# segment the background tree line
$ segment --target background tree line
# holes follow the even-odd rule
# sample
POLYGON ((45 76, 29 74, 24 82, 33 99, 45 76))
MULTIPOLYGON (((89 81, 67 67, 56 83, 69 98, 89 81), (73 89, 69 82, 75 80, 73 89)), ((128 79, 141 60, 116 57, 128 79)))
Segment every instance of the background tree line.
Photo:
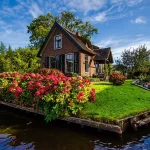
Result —
POLYGON ((10 72, 17 71, 21 73, 30 72, 35 72, 39 69, 40 65, 39 59, 40 58, 36 57, 38 50, 33 47, 19 48, 18 48, 14 50, 9 45, 8 49, 5 44, 1 42, 0 43, 0 72, 10 72))
POLYGON ((130 78, 138 77, 143 78, 149 74, 150 74, 150 51, 147 47, 146 48, 144 44, 143 46, 139 46, 139 47, 135 49, 136 48, 130 49, 126 49, 122 52, 121 57, 122 58, 120 58, 116 61, 117 63, 116 69, 120 71, 124 74, 128 75, 129 79, 130 78))

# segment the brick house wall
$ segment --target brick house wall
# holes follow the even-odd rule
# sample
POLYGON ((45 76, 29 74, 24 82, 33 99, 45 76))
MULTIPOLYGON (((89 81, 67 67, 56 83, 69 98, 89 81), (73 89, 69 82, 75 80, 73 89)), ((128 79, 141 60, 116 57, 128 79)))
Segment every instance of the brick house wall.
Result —
POLYGON ((93 59, 92 61, 92 56, 88 56, 88 65, 89 67, 88 72, 85 72, 85 54, 87 53, 82 53, 84 52, 80 53, 79 57, 80 65, 79 67, 81 68, 79 68, 82 76, 91 76, 92 78, 92 75, 96 73, 96 69, 94 63, 93 59))
POLYGON ((90 61, 92 56, 91 57, 88 53, 89 70, 89 72, 87 73, 85 73, 85 55, 86 53, 81 52, 73 42, 64 34, 62 32, 59 28, 55 27, 55 28, 49 39, 49 40, 45 46, 42 52, 41 63, 41 68, 44 68, 45 66, 45 57, 50 56, 55 56, 69 53, 73 53, 78 52, 79 54, 79 72, 80 72, 79 74, 83 76, 91 76, 95 73, 96 69, 95 70, 94 60, 90 61), (56 49, 55 51, 54 46, 54 36, 59 35, 61 34, 62 36, 62 48, 60 49, 56 49))
POLYGON ((69 40, 71 39, 69 39, 61 32, 59 28, 56 27, 55 30, 51 36, 51 37, 43 52, 42 53, 41 64, 41 68, 45 67, 45 57, 48 56, 55 56, 63 54, 78 52, 79 52, 78 48, 69 40), (54 46, 54 37, 55 35, 59 35, 60 33, 62 36, 62 48, 60 49, 56 49, 55 51, 54 46))

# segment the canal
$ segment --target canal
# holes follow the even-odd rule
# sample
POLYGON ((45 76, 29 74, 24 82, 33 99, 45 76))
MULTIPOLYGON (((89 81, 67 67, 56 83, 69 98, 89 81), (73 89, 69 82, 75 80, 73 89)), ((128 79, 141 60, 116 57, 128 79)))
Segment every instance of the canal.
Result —
POLYGON ((0 150, 97 150, 114 149, 112 150, 119 149, 132 149, 137 150, 146 149, 150 149, 150 126, 142 127, 136 132, 129 130, 125 133, 123 135, 121 138, 115 134, 102 131, 102 132, 90 128, 80 127, 80 126, 60 121, 55 121, 46 124, 43 117, 38 115, 36 116, 30 113, 27 113, 6 108, 0 106, 0 150))

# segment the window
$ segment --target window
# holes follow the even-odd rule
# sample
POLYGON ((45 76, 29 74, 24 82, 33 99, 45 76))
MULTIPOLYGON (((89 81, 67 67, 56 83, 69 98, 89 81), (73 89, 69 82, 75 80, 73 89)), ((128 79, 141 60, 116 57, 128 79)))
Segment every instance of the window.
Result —
POLYGON ((85 72, 88 72, 88 55, 85 55, 85 72))
POLYGON ((70 53, 71 54, 66 54, 66 71, 67 73, 71 73, 74 72, 74 54, 70 53))
POLYGON ((61 49, 62 47, 62 35, 56 35, 54 38, 54 48, 57 49, 61 49))

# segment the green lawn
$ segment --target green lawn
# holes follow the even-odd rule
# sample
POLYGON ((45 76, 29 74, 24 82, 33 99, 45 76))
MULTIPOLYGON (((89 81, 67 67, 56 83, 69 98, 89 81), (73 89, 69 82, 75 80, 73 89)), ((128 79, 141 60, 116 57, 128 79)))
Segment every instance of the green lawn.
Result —
POLYGON ((103 82, 92 84, 91 87, 96 89, 96 101, 93 103, 87 103, 84 108, 81 112, 80 117, 87 118, 92 118, 96 120, 111 121, 116 121, 119 119, 121 119, 127 117, 131 115, 135 115, 135 114, 149 110, 150 110, 150 91, 145 90, 140 88, 133 85, 131 85, 132 80, 127 80, 124 85, 119 86, 115 86, 111 84, 108 82, 103 82))

